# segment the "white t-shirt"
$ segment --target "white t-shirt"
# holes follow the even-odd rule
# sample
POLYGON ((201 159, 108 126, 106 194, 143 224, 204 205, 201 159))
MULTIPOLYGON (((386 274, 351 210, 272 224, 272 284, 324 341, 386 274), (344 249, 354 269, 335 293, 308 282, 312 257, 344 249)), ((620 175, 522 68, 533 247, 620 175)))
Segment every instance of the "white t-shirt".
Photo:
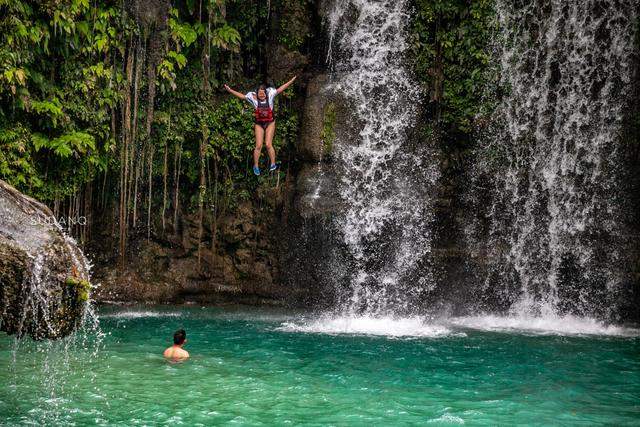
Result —
MULTIPOLYGON (((267 97, 270 108, 273 109, 274 107, 274 99, 277 94, 277 89, 269 86, 266 90, 267 97)), ((259 107, 258 106, 258 102, 256 92, 248 92, 245 96, 246 100, 255 108, 259 107)))

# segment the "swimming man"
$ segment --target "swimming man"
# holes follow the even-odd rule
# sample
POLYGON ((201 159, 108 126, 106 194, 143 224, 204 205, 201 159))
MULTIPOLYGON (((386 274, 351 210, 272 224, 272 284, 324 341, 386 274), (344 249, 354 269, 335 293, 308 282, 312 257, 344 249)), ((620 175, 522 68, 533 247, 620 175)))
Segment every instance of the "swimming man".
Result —
POLYGON ((164 357, 172 361, 181 361, 185 360, 189 357, 189 353, 182 348, 186 342, 186 334, 185 330, 181 329, 174 333, 173 339, 174 345, 166 349, 163 354, 164 357))

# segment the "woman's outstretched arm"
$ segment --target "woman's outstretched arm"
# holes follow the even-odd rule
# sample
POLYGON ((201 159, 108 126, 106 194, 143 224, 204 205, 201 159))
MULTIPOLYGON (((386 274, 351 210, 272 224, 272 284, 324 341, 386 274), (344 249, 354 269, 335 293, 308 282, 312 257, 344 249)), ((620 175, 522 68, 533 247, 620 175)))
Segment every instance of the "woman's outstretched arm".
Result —
POLYGON ((224 84, 224 88, 230 93, 240 99, 244 100, 246 99, 245 95, 241 93, 236 91, 231 88, 226 84, 224 84))
POLYGON ((297 77, 298 76, 294 76, 293 78, 286 83, 281 86, 277 89, 277 94, 279 94, 286 90, 295 80, 297 77))

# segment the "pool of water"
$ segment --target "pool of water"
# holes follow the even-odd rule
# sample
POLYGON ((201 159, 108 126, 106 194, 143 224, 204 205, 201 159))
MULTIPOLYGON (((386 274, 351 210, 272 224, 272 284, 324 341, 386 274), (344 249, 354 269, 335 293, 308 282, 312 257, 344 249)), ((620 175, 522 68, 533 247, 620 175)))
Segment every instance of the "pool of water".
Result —
POLYGON ((640 340, 637 330, 607 327, 570 318, 552 322, 484 317, 425 322, 421 319, 393 319, 316 317, 299 313, 265 309, 181 307, 104 307, 100 312, 101 340, 94 332, 54 343, 23 341, 17 347, 12 337, 0 336, 0 381, 0 423, 7 425, 160 425, 164 424, 201 425, 239 424, 244 425, 445 425, 456 424, 479 425, 543 424, 552 425, 640 425, 640 340), (186 328, 191 360, 180 364, 166 363, 160 355, 177 328, 186 328))

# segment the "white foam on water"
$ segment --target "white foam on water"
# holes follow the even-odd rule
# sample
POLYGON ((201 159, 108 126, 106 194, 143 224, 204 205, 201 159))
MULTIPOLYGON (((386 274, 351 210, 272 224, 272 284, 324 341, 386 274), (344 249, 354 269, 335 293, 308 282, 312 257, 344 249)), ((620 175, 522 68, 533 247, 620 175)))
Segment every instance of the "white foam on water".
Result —
POLYGON ((385 317, 362 315, 364 316, 324 316, 306 319, 299 319, 282 322, 276 330, 287 332, 356 335, 369 335, 393 337, 435 338, 456 336, 465 337, 464 329, 471 329, 481 331, 528 335, 580 336, 585 335, 624 337, 640 337, 640 329, 616 325, 609 325, 595 319, 570 316, 545 317, 523 316, 506 316, 488 315, 446 318, 434 321, 423 317, 385 317))
POLYGON ((325 316, 308 320, 284 322, 277 330, 288 332, 335 334, 371 335, 394 337, 423 337, 433 338, 450 336, 455 334, 459 336, 464 334, 455 332, 443 325, 427 323, 424 318, 416 317, 397 318, 393 317, 375 317, 374 316, 345 316, 333 317, 325 316))
POLYGON ((144 311, 124 311, 116 313, 108 314, 103 314, 99 317, 106 318, 130 319, 143 318, 171 317, 178 317, 182 315, 182 313, 176 312, 166 312, 144 311))
POLYGON ((640 336, 640 329, 606 324, 595 319, 568 315, 564 316, 549 316, 545 317, 523 316, 507 316, 486 315, 482 316, 475 316, 452 318, 446 322, 454 327, 460 327, 485 331, 525 333, 541 335, 598 335, 611 336, 634 337, 640 336))
POLYGON ((443 415, 437 418, 431 419, 426 422, 428 423, 449 424, 453 424, 460 425, 465 424, 464 420, 461 418, 457 416, 449 414, 443 414, 443 415))

